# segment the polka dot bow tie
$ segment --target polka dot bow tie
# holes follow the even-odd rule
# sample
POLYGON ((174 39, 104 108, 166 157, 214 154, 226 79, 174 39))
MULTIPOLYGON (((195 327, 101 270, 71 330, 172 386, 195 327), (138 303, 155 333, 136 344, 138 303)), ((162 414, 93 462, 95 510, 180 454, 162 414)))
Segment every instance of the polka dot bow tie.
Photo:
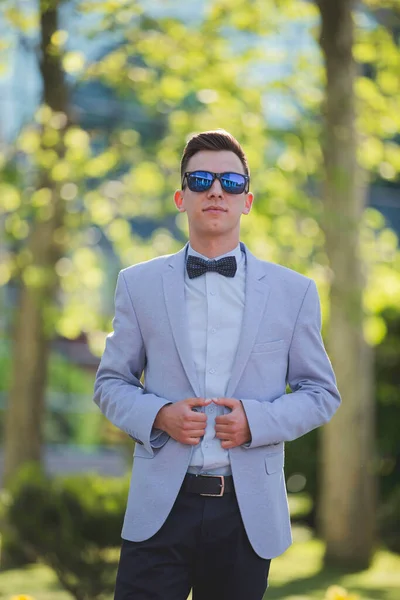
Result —
POLYGON ((225 257, 218 260, 211 260, 207 261, 197 256, 189 255, 186 264, 187 272, 190 279, 198 277, 208 272, 216 272, 227 277, 234 277, 236 273, 237 267, 236 258, 232 256, 225 257))

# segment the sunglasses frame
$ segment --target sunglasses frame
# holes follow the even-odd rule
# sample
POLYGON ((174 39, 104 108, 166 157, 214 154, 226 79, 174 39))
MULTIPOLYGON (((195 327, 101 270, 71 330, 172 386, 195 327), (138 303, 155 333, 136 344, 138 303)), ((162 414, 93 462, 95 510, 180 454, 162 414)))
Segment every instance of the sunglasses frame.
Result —
POLYGON ((193 171, 184 173, 182 181, 182 189, 184 189, 185 179, 190 190, 188 180, 188 176, 193 174, 199 172, 207 173, 213 176, 212 180, 209 187, 204 190, 199 191, 195 191, 195 193, 201 193, 204 191, 208 191, 212 186, 215 180, 218 179, 222 188, 224 192, 229 193, 235 195, 239 195, 243 193, 248 193, 249 189, 250 177, 241 173, 237 173, 233 171, 229 171, 218 173, 200 169, 198 169, 193 171), (241 176, 245 179, 245 186, 243 191, 236 193, 225 189, 221 180, 222 176, 228 174, 233 174, 241 176))

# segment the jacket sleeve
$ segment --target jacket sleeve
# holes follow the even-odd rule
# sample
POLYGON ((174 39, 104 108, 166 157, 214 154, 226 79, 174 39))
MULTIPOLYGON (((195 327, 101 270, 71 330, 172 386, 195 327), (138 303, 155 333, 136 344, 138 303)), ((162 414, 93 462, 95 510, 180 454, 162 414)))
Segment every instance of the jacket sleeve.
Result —
POLYGON ((113 321, 113 332, 107 336, 106 345, 96 376, 94 390, 94 401, 100 408, 103 414, 116 426, 124 431, 140 444, 153 456, 153 448, 162 446, 169 438, 168 434, 153 429, 153 424, 156 416, 160 409, 169 402, 166 398, 162 398, 153 394, 146 393, 140 381, 145 365, 145 348, 139 325, 125 280, 124 273, 120 272, 117 283, 115 295, 115 315, 113 321))
POLYGON ((283 395, 270 402, 262 402, 252 399, 242 399, 252 437, 251 442, 244 447, 250 448, 293 440, 329 421, 339 406, 341 401, 332 367, 324 347, 321 335, 321 317, 318 293, 314 281, 310 281, 297 317, 290 346, 288 360, 287 381, 293 393, 283 395))

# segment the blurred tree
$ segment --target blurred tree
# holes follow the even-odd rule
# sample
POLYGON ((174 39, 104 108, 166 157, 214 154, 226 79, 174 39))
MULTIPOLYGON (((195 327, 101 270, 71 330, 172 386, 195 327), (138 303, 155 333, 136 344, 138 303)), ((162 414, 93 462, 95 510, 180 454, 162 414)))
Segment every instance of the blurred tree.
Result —
POLYGON ((354 36, 353 13, 356 3, 342 0, 333 3, 328 0, 317 0, 322 20, 320 39, 326 66, 326 93, 324 139, 325 182, 324 187, 324 227, 326 238, 326 251, 332 271, 328 336, 330 353, 343 399, 343 403, 338 413, 322 431, 320 523, 322 534, 327 543, 326 558, 330 563, 340 563, 351 567, 367 567, 374 550, 376 518, 375 481, 373 470, 374 446, 374 395, 372 374, 371 351, 363 336, 363 292, 365 285, 360 254, 360 223, 366 200, 366 184, 357 160, 358 134, 355 123, 355 102, 354 87, 356 75, 356 64, 353 57, 354 36))
MULTIPOLYGON (((40 463, 42 446, 41 427, 44 410, 44 400, 49 342, 50 337, 46 314, 53 301, 57 283, 55 265, 64 252, 60 231, 63 224, 64 202, 59 192, 59 186, 49 177, 47 169, 41 168, 34 183, 35 191, 48 199, 35 216, 26 247, 29 265, 18 278, 19 290, 13 337, 13 373, 11 389, 9 395, 5 435, 5 453, 4 476, 6 484, 20 466, 30 460, 40 463)), ((51 50, 51 39, 58 29, 57 12, 60 4, 60 0, 41 0, 40 5, 40 69, 43 87, 43 101, 54 113, 56 140, 53 151, 60 159, 64 153, 62 137, 68 126, 68 94, 59 56, 51 50)), ((42 130, 44 144, 39 144, 45 153, 45 132, 42 130)))
MULTIPOLYGON (((374 128, 369 122, 367 130, 362 131, 363 119, 356 120, 356 90, 374 84, 361 75, 357 81, 358 69, 354 58, 356 42, 354 21, 359 3, 355 1, 341 0, 333 4, 327 0, 316 0, 321 16, 320 43, 325 61, 326 75, 326 97, 324 115, 323 143, 325 172, 323 225, 325 233, 325 247, 332 272, 330 288, 330 317, 328 331, 329 348, 343 399, 342 407, 329 424, 321 432, 321 495, 319 507, 319 520, 322 534, 327 543, 326 559, 329 563, 345 565, 349 568, 365 568, 369 563, 375 548, 376 520, 376 505, 375 394, 373 376, 373 356, 364 334, 366 273, 361 248, 362 231, 360 224, 366 203, 368 180, 362 165, 360 135, 370 134, 374 128)), ((373 74, 379 84, 385 76, 390 77, 390 60, 373 74)), ((398 50, 394 55, 398 64, 398 50)), ((358 46, 358 56, 363 55, 358 46)))

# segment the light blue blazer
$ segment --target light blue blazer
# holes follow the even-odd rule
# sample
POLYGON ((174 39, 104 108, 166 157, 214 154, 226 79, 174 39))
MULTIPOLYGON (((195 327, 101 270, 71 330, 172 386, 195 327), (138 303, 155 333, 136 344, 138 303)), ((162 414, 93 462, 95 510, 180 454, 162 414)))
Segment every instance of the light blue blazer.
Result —
MULTIPOLYGON (((245 305, 241 335, 226 396, 242 400, 252 435, 251 446, 234 448, 229 451, 237 498, 247 535, 256 553, 263 558, 272 558, 284 552, 292 542, 284 472, 284 444, 329 421, 340 403, 335 377, 320 334, 321 320, 318 294, 313 281, 289 269, 256 259, 243 244, 247 260, 245 305), (293 393, 286 393, 288 383, 293 393)), ((170 438, 161 449, 152 449, 150 438, 154 420, 161 407, 168 403, 200 395, 200 388, 190 348, 184 294, 185 247, 179 252, 130 267, 120 272, 116 288, 113 333, 108 336, 104 353, 96 376, 94 401, 109 420, 136 440, 132 477, 122 534, 123 539, 139 542, 152 536, 161 528, 173 505, 188 467, 192 448, 170 438), (143 386, 140 381, 143 372, 145 376, 143 386)))

